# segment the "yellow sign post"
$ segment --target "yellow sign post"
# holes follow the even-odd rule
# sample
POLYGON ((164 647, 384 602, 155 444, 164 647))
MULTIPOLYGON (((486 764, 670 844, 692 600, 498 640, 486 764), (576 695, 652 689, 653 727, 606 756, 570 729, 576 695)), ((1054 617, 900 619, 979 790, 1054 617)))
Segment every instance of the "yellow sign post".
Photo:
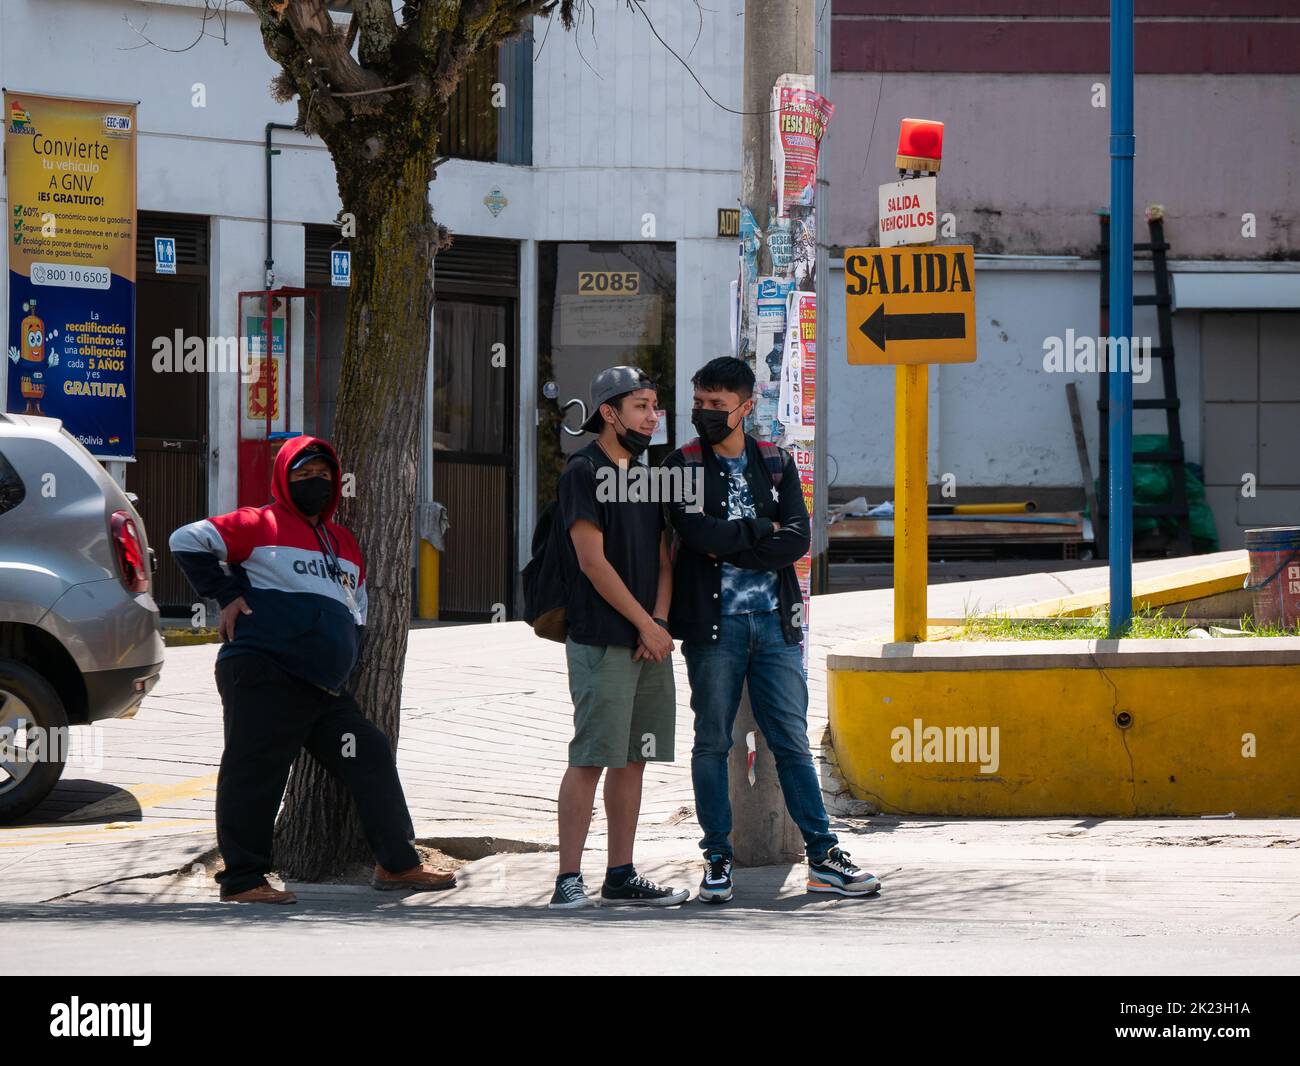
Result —
POLYGON ((854 365, 895 365, 894 641, 917 642, 927 638, 928 530, 928 364, 972 362, 976 359, 973 247, 920 245, 888 248, 850 248, 845 254, 847 361, 854 365))
POLYGON ((928 364, 896 365, 895 440, 895 480, 893 560, 894 564, 894 641, 915 642, 926 640, 928 568, 928 503, 927 498, 928 470, 928 364))

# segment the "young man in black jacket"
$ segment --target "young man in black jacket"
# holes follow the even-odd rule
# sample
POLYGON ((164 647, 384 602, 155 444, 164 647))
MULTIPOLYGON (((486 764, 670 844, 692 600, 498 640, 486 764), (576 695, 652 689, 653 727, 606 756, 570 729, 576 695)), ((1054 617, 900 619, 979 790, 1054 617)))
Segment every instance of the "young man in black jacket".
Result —
POLYGON ((788 452, 745 435, 742 422, 753 407, 754 373, 743 360, 720 356, 695 374, 692 422, 700 437, 666 457, 664 466, 683 468, 682 484, 703 483, 703 501, 674 498, 668 502, 669 519, 679 539, 674 564, 669 630, 683 644, 695 721, 692 775, 706 868, 699 895, 707 903, 732 899, 731 815, 727 763, 742 687, 747 681, 754 717, 773 753, 787 809, 804 837, 809 865, 808 890, 854 896, 877 893, 880 881, 853 864, 830 829, 807 737, 807 687, 801 648, 803 603, 794 565, 810 548, 810 524, 797 467, 788 452))

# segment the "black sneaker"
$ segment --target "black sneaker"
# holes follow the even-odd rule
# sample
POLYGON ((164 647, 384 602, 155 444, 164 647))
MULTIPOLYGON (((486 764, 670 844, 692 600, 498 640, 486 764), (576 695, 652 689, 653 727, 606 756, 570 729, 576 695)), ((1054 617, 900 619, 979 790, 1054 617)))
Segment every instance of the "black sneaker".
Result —
POLYGON ((558 909, 571 910, 594 906, 594 902, 587 892, 583 877, 579 875, 557 879, 555 891, 548 905, 548 909, 558 909))
POLYGON ((705 872, 699 888, 698 899, 706 903, 725 903, 733 898, 732 857, 715 852, 705 856, 705 872))
POLYGON ((856 866, 851 860, 850 856, 838 847, 833 847, 821 862, 809 861, 807 891, 838 894, 846 896, 869 896, 879 892, 881 884, 878 878, 856 866))
POLYGON ((620 886, 612 886, 606 881, 601 888, 600 905, 621 905, 674 906, 684 902, 690 897, 687 890, 676 890, 659 885, 638 874, 634 874, 620 886))

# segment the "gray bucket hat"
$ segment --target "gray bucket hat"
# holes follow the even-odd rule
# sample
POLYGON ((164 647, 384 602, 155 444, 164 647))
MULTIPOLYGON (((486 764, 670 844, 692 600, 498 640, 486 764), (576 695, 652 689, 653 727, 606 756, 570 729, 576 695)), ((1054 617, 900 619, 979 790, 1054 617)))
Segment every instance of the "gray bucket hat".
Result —
POLYGON ((639 368, 632 366, 616 366, 600 371, 593 377, 590 388, 590 399, 589 416, 581 428, 585 432, 599 432, 603 423, 599 408, 601 404, 628 393, 645 388, 657 389, 656 383, 639 368))

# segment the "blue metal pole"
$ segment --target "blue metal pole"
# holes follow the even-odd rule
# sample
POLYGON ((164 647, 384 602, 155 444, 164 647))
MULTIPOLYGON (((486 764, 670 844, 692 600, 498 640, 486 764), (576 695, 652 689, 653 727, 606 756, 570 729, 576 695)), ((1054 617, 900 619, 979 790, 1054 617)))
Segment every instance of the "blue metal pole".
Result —
MULTIPOLYGON (((1111 165, 1109 320, 1111 338, 1132 337, 1133 199, 1133 162, 1135 143, 1133 116, 1134 61, 1133 56, 1133 0, 1112 0, 1110 25, 1111 165)), ((1109 631, 1112 638, 1122 637, 1130 627, 1132 608, 1133 485, 1132 480, 1132 372, 1127 362, 1121 367, 1109 365, 1109 568, 1110 590, 1109 631)), ((1110 352, 1119 351, 1112 343, 1110 352)))

